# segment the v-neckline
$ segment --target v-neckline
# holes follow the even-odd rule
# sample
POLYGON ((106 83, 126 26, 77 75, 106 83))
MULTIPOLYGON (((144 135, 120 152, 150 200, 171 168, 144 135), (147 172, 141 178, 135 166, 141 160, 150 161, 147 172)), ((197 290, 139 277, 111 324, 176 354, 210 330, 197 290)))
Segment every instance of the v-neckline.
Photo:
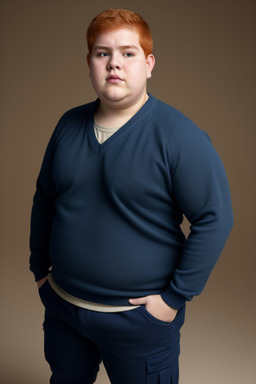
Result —
POLYGON ((106 140, 101 144, 98 140, 95 133, 94 126, 94 115, 97 108, 99 104, 99 99, 96 100, 93 105, 92 108, 89 119, 88 120, 88 132, 90 143, 93 149, 97 154, 99 156, 109 147, 111 146, 114 141, 115 141, 134 124, 135 119, 138 120, 144 112, 144 109, 147 108, 148 104, 151 104, 152 100, 152 95, 149 94, 149 98, 148 99, 142 107, 123 125, 106 140))

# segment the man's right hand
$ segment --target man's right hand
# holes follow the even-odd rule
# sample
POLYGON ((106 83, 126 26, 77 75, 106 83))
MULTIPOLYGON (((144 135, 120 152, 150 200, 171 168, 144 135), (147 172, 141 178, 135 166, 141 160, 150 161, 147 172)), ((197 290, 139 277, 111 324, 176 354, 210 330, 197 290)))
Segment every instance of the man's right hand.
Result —
POLYGON ((38 281, 37 280, 38 289, 46 282, 47 278, 48 277, 45 277, 43 278, 38 281))

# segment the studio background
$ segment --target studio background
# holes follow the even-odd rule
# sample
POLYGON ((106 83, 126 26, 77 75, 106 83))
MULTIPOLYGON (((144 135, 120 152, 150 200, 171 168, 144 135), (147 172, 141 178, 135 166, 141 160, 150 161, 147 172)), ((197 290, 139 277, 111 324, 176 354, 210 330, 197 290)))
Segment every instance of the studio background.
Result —
MULTIPOLYGON (((255 50, 255 1, 245 0, 204 1, 200 0, 161 0, 150 2, 146 0, 121 0, 89 2, 85 0, 1 0, 0 5, 1 31, 1 55, 0 174, 1 179, 0 198, 1 207, 0 250, 0 297, 1 301, 0 332, 0 382, 4 384, 46 384, 49 379, 49 369, 44 360, 42 323, 43 319, 43 309, 38 296, 32 273, 28 269, 29 220, 36 180, 47 143, 60 116, 69 108, 92 101, 96 96, 90 83, 86 61, 86 29, 92 18, 106 8, 126 8, 141 13, 150 25, 154 40, 154 52, 157 61, 148 90, 158 98, 178 108, 209 134, 224 164, 229 180, 234 211, 235 223, 232 233, 203 293, 187 305, 187 319, 182 331, 182 351, 180 361, 180 384, 253 384, 255 379, 256 336, 255 279, 255 198, 256 194, 255 165, 255 103, 256 99, 255 82, 256 55, 255 50)), ((102 368, 97 383, 102 384, 109 383, 102 368)))

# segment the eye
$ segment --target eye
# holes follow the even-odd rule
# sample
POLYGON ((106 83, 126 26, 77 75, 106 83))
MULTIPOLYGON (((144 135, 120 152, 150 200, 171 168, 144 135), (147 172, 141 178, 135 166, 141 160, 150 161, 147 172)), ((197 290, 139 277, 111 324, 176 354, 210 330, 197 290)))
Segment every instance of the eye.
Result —
POLYGON ((106 57, 110 55, 106 52, 98 52, 97 55, 99 57, 106 57))
POLYGON ((133 53, 129 52, 125 52, 123 55, 126 57, 132 57, 135 55, 133 53))

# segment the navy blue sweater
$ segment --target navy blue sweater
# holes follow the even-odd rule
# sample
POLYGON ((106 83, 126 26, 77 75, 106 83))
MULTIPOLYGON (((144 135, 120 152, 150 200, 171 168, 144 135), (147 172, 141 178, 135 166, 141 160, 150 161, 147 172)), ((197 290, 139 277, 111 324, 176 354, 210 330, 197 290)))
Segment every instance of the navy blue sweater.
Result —
POLYGON ((37 281, 46 276, 51 267, 54 280, 62 289, 75 296, 89 301, 113 305, 128 305, 129 297, 139 297, 159 293, 170 306, 178 308, 185 302, 201 292, 222 250, 233 224, 233 220, 229 188, 223 165, 207 134, 201 130, 189 119, 175 109, 150 95, 149 99, 135 115, 103 144, 99 144, 94 133, 94 113, 99 100, 70 110, 62 116, 49 142, 38 179, 32 212, 30 241, 31 247, 30 267, 37 281), (184 214, 192 225, 190 234, 187 240, 180 227, 184 214))

